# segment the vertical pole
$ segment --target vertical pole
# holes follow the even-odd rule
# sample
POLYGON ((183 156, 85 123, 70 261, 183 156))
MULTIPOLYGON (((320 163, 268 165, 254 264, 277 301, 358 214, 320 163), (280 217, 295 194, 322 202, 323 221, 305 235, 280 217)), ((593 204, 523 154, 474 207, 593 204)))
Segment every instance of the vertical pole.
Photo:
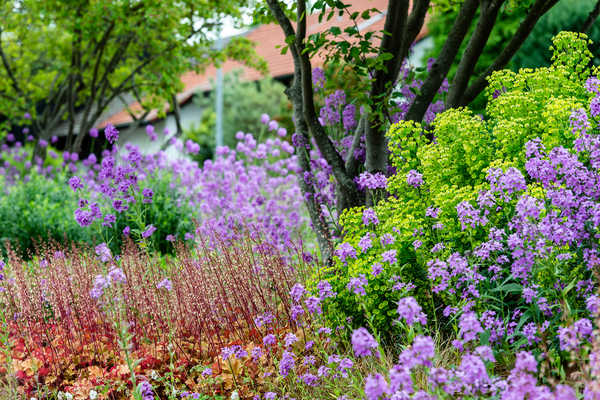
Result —
MULTIPOLYGON (((221 67, 217 68, 216 83, 216 102, 215 106, 216 116, 216 147, 223 146, 223 71, 221 67)), ((221 30, 219 27, 218 33, 217 46, 218 50, 221 50, 223 46, 223 41, 221 37, 221 30)))

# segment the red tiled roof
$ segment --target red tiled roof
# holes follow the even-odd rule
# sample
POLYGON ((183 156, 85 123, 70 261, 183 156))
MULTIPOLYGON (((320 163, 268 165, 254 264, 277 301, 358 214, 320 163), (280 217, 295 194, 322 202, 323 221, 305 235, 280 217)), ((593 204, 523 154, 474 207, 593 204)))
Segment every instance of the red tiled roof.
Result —
MULTIPOLYGON (((293 74, 293 63, 291 53, 281 54, 281 47, 285 44, 284 35, 280 27, 275 24, 264 24, 249 31, 243 35, 256 43, 256 52, 267 61, 269 75, 276 78, 293 74)), ((210 90, 218 68, 212 65, 206 68, 203 73, 199 74, 193 71, 186 72, 181 76, 181 80, 184 85, 184 91, 176 96, 180 103, 187 101, 195 92, 210 90)), ((361 5, 358 9, 375 8, 383 12, 382 14, 374 15, 371 19, 358 21, 361 32, 374 31, 382 31, 384 24, 388 1, 395 0, 354 0, 354 4, 361 5)), ((324 18, 322 22, 318 22, 318 15, 310 15, 307 22, 307 34, 323 31, 333 26, 338 26, 342 30, 354 24, 346 13, 341 17, 335 16, 328 21, 324 18)), ((242 70, 241 80, 254 81, 263 78, 262 73, 239 62, 231 60, 227 60, 221 65, 224 73, 238 69, 242 70)), ((128 111, 124 109, 98 124, 97 128, 102 130, 107 124, 120 125, 130 123, 132 119, 128 111)), ((142 106, 137 102, 129 105, 129 110, 139 117, 143 114, 142 106)), ((151 121, 157 118, 158 110, 152 110, 145 119, 151 121)), ((322 56, 317 55, 313 60, 314 65, 321 65, 325 62, 322 56)), ((425 34, 425 28, 416 39, 420 40, 425 34)), ((169 105, 164 105, 166 111, 169 105)))

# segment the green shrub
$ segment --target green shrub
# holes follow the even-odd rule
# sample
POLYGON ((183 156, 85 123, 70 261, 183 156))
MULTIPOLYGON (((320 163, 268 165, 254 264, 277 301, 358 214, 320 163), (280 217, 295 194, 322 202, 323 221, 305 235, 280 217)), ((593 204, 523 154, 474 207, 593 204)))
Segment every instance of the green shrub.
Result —
POLYGON ((52 180, 48 179, 33 172, 28 180, 17 184, 11 187, 7 194, 0 193, 0 219, 2 227, 0 231, 1 250, 6 254, 6 241, 24 257, 29 257, 28 252, 35 250, 35 245, 55 241, 65 245, 71 242, 91 242, 91 236, 90 232, 79 226, 73 216, 73 211, 77 206, 77 195, 69 188, 63 176, 52 180))
POLYGON ((78 205, 79 196, 90 198, 88 193, 74 193, 67 183, 67 179, 63 174, 51 179, 32 172, 28 178, 10 187, 6 193, 0 193, 0 248, 6 256, 6 242, 22 256, 28 258, 36 250, 36 244, 42 245, 49 242, 54 241, 64 246, 73 243, 95 245, 101 242, 107 242, 114 253, 118 254, 123 243, 122 231, 127 226, 135 227, 139 222, 144 226, 151 224, 158 228, 152 236, 151 245, 162 253, 172 253, 174 249, 172 243, 166 240, 167 235, 172 234, 179 240, 183 240, 186 233, 194 231, 193 210, 178 194, 175 187, 171 187, 171 180, 169 176, 151 177, 142 182, 143 187, 150 187, 154 193, 152 204, 145 204, 140 200, 135 204, 142 218, 138 221, 131 212, 117 213, 115 222, 112 227, 105 227, 98 221, 91 227, 81 227, 74 218, 74 212, 78 205))
MULTIPOLYGON (((96 225, 102 231, 101 235, 109 245, 114 252, 118 253, 123 243, 123 229, 129 225, 133 230, 137 227, 142 228, 152 224, 156 229, 149 242, 152 247, 162 253, 174 253, 173 243, 166 240, 167 235, 173 235, 177 241, 183 241, 186 233, 194 233, 193 210, 177 191, 169 174, 160 176, 150 176, 140 183, 139 194, 145 188, 151 188, 154 194, 151 203, 143 203, 141 195, 130 210, 120 213, 116 213, 116 220, 112 227, 104 227, 96 225)), ((99 220, 94 224, 100 224, 99 220)))

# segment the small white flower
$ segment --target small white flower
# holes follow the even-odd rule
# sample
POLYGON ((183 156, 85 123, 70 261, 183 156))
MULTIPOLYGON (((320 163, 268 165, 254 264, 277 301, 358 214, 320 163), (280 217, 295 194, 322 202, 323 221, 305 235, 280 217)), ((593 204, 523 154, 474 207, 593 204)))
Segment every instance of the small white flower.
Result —
POLYGON ((94 400, 97 399, 98 393, 94 390, 90 390, 89 395, 90 400, 94 400))
POLYGON ((231 394, 230 400, 238 400, 240 399, 239 395, 237 391, 233 391, 231 394))

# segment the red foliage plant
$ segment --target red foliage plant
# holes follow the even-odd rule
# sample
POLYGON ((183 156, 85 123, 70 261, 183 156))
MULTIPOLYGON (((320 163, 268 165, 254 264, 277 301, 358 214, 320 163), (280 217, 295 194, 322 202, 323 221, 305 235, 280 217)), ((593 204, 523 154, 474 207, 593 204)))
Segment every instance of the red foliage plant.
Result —
MULTIPOLYGON (((126 245, 116 263, 126 276, 120 300, 129 332, 132 336, 133 352, 143 347, 145 356, 141 368, 150 368, 174 353, 179 363, 195 366, 201 360, 212 359, 225 346, 241 343, 259 342, 264 334, 254 320, 258 316, 268 312, 275 317, 274 329, 291 328, 289 290, 295 279, 298 266, 289 261, 303 258, 286 256, 260 238, 245 235, 235 242, 216 241, 202 242, 192 249, 179 246, 175 257, 162 258, 146 253, 131 241, 126 245), (170 279, 170 288, 156 286, 165 279, 170 279)), ((96 300, 90 295, 96 275, 106 273, 107 265, 99 260, 90 249, 72 248, 67 251, 47 248, 33 261, 27 263, 11 252, 6 269, 7 279, 1 282, 0 300, 10 327, 13 346, 12 352, 16 360, 34 359, 40 361, 36 373, 48 370, 56 377, 65 377, 70 371, 97 365, 107 369, 121 363, 117 342, 117 333, 101 304, 102 298, 96 300)))

